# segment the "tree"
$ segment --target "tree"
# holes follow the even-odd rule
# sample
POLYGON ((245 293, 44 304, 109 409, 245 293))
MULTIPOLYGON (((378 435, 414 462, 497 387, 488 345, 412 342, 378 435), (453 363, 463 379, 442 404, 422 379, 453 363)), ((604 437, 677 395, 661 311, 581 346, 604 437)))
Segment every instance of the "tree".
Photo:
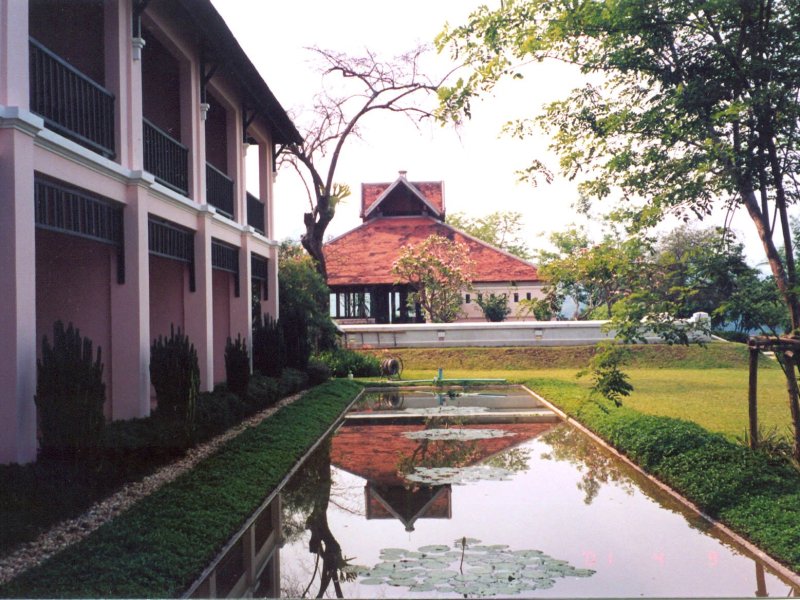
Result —
POLYGON ((436 92, 438 85, 420 72, 419 63, 426 49, 422 46, 385 63, 369 50, 363 57, 350 57, 342 53, 316 48, 310 48, 321 59, 324 82, 329 87, 314 98, 313 117, 304 133, 302 143, 285 146, 280 155, 280 165, 287 164, 296 170, 305 183, 310 207, 304 218, 305 231, 301 237, 302 245, 313 259, 318 272, 327 280, 325 259, 322 249, 326 230, 334 216, 338 203, 350 195, 350 187, 335 182, 335 174, 345 144, 350 137, 360 138, 359 126, 364 116, 377 111, 400 113, 412 118, 425 118, 431 112, 413 103, 416 97, 436 92), (340 92, 335 94, 326 90, 337 84, 344 84, 340 92))
POLYGON ((477 303, 482 311, 487 321, 494 322, 503 322, 511 311, 511 309, 508 304, 508 298, 507 294, 501 294, 499 295, 491 294, 487 296, 478 295, 477 303))
MULTIPOLYGON (((307 340, 299 340, 295 334, 293 340, 287 339, 284 330, 284 344, 295 344, 307 341, 311 352, 327 350, 335 346, 336 336, 336 329, 329 315, 327 308, 329 300, 329 288, 315 268, 313 260, 296 242, 284 241, 281 245, 279 253, 279 315, 282 327, 287 322, 291 327, 308 328, 307 340)), ((301 348, 297 348, 296 354, 308 354, 301 348)))
POLYGON ((447 223, 460 230, 491 245, 506 251, 525 260, 530 260, 532 256, 531 252, 521 235, 522 221, 522 214, 514 211, 496 211, 483 217, 470 217, 462 212, 453 213, 447 216, 447 223))
MULTIPOLYGON (((622 195, 622 207, 616 212, 638 230, 659 222, 668 212, 702 219, 716 206, 744 206, 757 228, 772 273, 792 316, 793 330, 800 326, 800 308, 795 290, 796 278, 787 205, 799 197, 797 184, 799 119, 800 64, 800 13, 789 3, 766 0, 691 3, 678 0, 660 2, 577 0, 529 0, 504 2, 495 12, 484 6, 472 13, 466 25, 444 32, 437 41, 440 49, 448 47, 471 66, 471 75, 440 91, 442 118, 457 120, 470 114, 470 102, 506 76, 522 77, 515 61, 553 57, 579 65, 584 73, 603 75, 604 85, 589 84, 573 92, 568 99, 551 104, 537 122, 553 135, 553 147, 560 154, 562 171, 571 177, 591 172, 580 187, 585 199, 609 197, 615 189, 622 195), (787 254, 782 260, 772 234, 773 214, 787 254)), ((512 128, 519 134, 530 132, 531 121, 517 121, 512 128)))
POLYGON ((433 234, 418 244, 404 246, 399 257, 394 264, 392 270, 399 283, 408 283, 414 290, 408 297, 408 304, 412 309, 417 302, 422 308, 428 321, 438 323, 453 322, 461 313, 462 293, 471 288, 473 263, 469 258, 469 248, 463 243, 450 240, 437 234, 433 234))
MULTIPOLYGON (((554 57, 579 65, 584 73, 602 75, 605 83, 584 85, 564 100, 551 104, 537 122, 553 135, 553 146, 560 156, 562 171, 571 177, 587 174, 580 187, 585 201, 621 194, 621 206, 615 211, 637 231, 653 225, 669 213, 700 220, 716 207, 744 207, 757 229, 774 281, 790 314, 791 332, 795 337, 800 327, 800 307, 788 205, 798 199, 800 95, 800 14, 794 2, 759 0, 688 2, 681 0, 642 2, 638 0, 509 0, 493 11, 484 6, 471 14, 467 24, 444 32, 437 41, 440 48, 448 47, 471 66, 470 74, 440 92, 442 118, 457 120, 470 114, 470 101, 507 76, 519 77, 518 61, 554 57), (786 248, 782 257, 772 231, 786 248)), ((781 353, 795 430, 795 457, 800 459, 800 407, 796 377, 798 357, 789 349, 781 353)), ((516 121, 511 130, 522 136, 531 130, 530 121, 516 121)))
POLYGON ((549 304, 562 303, 569 297, 575 305, 574 319, 609 318, 615 303, 632 292, 645 269, 644 264, 653 250, 639 238, 624 239, 616 233, 606 234, 601 242, 593 243, 583 229, 572 227, 563 232, 556 232, 549 237, 556 251, 539 251, 538 259, 540 272, 547 282, 544 290, 549 304))

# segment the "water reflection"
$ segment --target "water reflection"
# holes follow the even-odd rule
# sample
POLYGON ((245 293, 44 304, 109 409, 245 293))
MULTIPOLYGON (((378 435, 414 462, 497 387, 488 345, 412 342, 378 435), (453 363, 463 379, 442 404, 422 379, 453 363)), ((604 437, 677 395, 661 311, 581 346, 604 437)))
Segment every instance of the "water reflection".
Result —
POLYGON ((465 424, 430 421, 424 423, 348 424, 315 453, 284 494, 285 511, 282 586, 284 594, 299 597, 318 596, 406 597, 411 593, 429 596, 535 595, 540 589, 549 596, 704 596, 785 595, 796 591, 734 547, 702 532, 701 522, 570 426, 537 423, 465 424), (512 472, 507 481, 433 483, 416 481, 413 476, 426 469, 453 469, 461 471, 490 466, 512 472), (453 542, 459 540, 471 540, 462 550, 453 542))
POLYGON ((596 498, 602 486, 611 482, 630 495, 634 488, 633 483, 628 475, 621 467, 621 463, 590 439, 575 428, 563 425, 555 428, 545 434, 542 439, 550 446, 550 450, 541 454, 543 459, 559 461, 566 461, 575 466, 582 473, 581 480, 576 486, 585 493, 584 503, 588 505, 596 498))
POLYGON ((332 479, 331 474, 331 439, 328 438, 310 455, 298 473, 283 490, 284 512, 287 516, 284 520, 284 538, 288 541, 297 541, 306 529, 310 534, 308 540, 308 552, 315 555, 314 569, 305 588, 298 597, 306 597, 317 579, 318 586, 315 598, 322 598, 332 583, 336 598, 343 598, 341 581, 355 581, 356 573, 347 570, 349 559, 344 556, 341 545, 331 531, 328 521, 328 512, 331 496, 332 479), (298 528, 298 519, 304 517, 304 529, 298 528))

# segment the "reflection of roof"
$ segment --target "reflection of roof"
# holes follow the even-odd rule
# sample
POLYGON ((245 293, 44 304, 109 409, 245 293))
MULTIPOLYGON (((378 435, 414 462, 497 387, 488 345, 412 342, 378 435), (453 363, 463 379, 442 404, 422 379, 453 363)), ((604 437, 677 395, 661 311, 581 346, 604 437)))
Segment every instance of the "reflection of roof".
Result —
POLYGON ((399 256, 403 246, 418 244, 434 233, 468 245, 470 258, 475 264, 472 280, 477 282, 539 281, 538 269, 530 263, 489 245, 429 216, 403 216, 399 217, 379 217, 366 221, 360 226, 326 244, 324 250, 328 274, 328 285, 394 284, 397 278, 392 273, 392 266, 399 256))
POLYGON ((408 489, 402 486, 383 486, 377 487, 368 483, 365 488, 366 519, 396 519, 402 522, 407 531, 413 531, 415 521, 422 518, 450 519, 452 515, 451 504, 451 489, 449 485, 408 489))
MULTIPOLYGON (((408 439, 403 432, 424 430, 425 426, 419 423, 413 424, 367 425, 344 425, 332 440, 331 457, 332 463, 337 467, 367 480, 377 486, 405 485, 404 481, 398 472, 398 464, 403 457, 410 457, 420 445, 420 441, 408 439)), ((470 456, 470 465, 477 464, 489 457, 534 438, 553 427, 554 423, 505 423, 501 424, 488 424, 465 425, 462 428, 485 429, 489 427, 516 434, 511 436, 474 440, 474 450, 470 456)))
MULTIPOLYGON (((333 439, 331 449, 331 461, 336 467, 366 479, 365 494, 366 514, 368 519, 397 519, 402 522, 408 532, 413 530, 415 521, 421 518, 450 518, 452 513, 450 486, 409 485, 398 471, 400 460, 411 458, 421 446, 421 441, 407 438, 403 433, 424 430, 424 424, 355 425, 349 424, 342 427, 333 439)), ((515 434, 509 436, 450 443, 470 447, 464 466, 470 466, 536 437, 555 425, 551 423, 505 423, 491 425, 491 429, 499 429, 515 434)), ((464 429, 486 429, 487 424, 463 425, 464 429)))

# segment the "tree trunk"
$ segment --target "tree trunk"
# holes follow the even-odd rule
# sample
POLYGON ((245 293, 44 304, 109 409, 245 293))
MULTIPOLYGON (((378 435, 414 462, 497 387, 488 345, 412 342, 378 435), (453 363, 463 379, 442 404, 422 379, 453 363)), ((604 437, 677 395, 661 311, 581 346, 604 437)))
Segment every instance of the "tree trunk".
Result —
MULTIPOLYGON (((740 192, 746 207, 755 225, 766 252, 769 264, 780 292, 789 310, 791 317, 792 334, 795 335, 800 325, 800 309, 797 296, 791 286, 779 254, 772 238, 772 233, 763 220, 754 191, 750 189, 740 192)), ((787 392, 794 432, 793 455, 800 462, 800 403, 796 372, 797 362, 792 352, 785 352, 784 357, 784 370, 787 380, 787 392)))
POLYGON ((800 402, 797 401, 799 395, 797 377, 797 361, 793 351, 785 351, 783 354, 783 363, 784 371, 787 382, 787 388, 791 415, 794 428, 793 453, 794 459, 800 461, 800 402))

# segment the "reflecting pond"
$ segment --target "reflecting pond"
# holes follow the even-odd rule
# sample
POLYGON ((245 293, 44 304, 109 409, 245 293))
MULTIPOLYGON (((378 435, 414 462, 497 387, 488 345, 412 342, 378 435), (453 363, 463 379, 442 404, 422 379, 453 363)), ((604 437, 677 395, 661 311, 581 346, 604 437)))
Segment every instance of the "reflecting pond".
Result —
MULTIPOLYGON (((541 419, 508 419, 493 423, 473 419, 474 411, 448 410, 438 414, 374 421, 346 420, 333 437, 323 442, 284 489, 282 521, 284 544, 280 551, 280 589, 285 597, 331 597, 608 597, 787 596, 798 592, 708 525, 571 426, 541 419)), ((357 407, 358 412, 382 410, 401 411, 453 406, 453 398, 433 398, 434 405, 420 407, 414 398, 390 399, 374 396, 357 407)), ((461 395, 461 407, 480 408, 495 401, 461 395)), ((506 397, 493 404, 508 404, 506 397)))

